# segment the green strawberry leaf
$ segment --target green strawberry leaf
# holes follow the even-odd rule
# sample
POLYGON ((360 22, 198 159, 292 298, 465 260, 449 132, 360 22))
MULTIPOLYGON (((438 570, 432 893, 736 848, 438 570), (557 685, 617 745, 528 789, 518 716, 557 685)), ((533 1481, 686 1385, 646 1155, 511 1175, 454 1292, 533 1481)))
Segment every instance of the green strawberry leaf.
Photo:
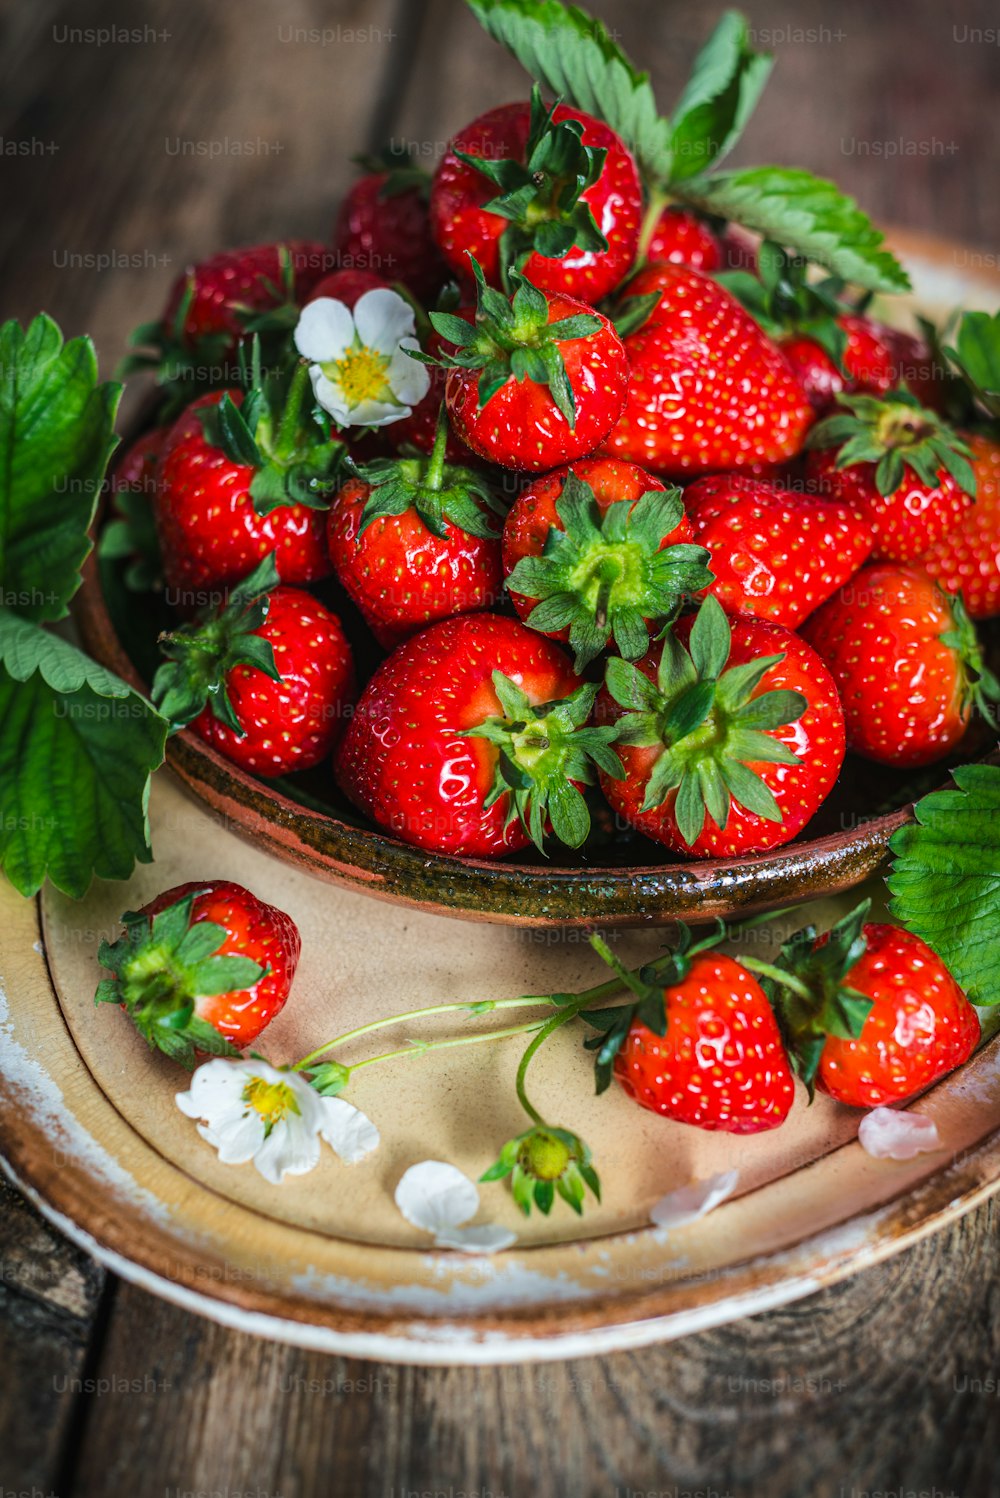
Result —
POLYGON ((944 351, 958 369, 970 388, 972 394, 991 417, 1000 416, 1000 312, 993 315, 983 312, 964 312, 959 325, 955 348, 948 348, 944 351))
POLYGON ((892 838, 893 866, 887 882, 892 896, 891 913, 937 952, 972 1002, 981 1005, 1000 1004, 1000 765, 970 764, 952 772, 956 787, 932 793, 915 803, 915 822, 898 830, 892 838))
POLYGON ((126 879, 136 861, 149 862, 151 857, 147 811, 150 774, 162 761, 167 724, 143 697, 67 642, 0 607, 0 849, 0 864, 15 887, 26 897, 35 894, 47 877, 61 890, 75 898, 84 895, 93 877, 126 879))
POLYGON ((671 184, 702 173, 725 157, 739 139, 768 79, 774 60, 770 54, 755 53, 750 45, 748 22, 736 11, 725 12, 711 37, 695 59, 694 68, 675 110, 671 138, 673 160, 671 184))
POLYGON ((108 459, 118 440, 112 430, 121 387, 97 382, 97 361, 91 341, 83 336, 64 343, 58 326, 42 313, 24 330, 11 319, 0 330, 0 603, 35 621, 63 618, 80 581, 80 567, 92 547, 87 532, 93 518, 108 459))

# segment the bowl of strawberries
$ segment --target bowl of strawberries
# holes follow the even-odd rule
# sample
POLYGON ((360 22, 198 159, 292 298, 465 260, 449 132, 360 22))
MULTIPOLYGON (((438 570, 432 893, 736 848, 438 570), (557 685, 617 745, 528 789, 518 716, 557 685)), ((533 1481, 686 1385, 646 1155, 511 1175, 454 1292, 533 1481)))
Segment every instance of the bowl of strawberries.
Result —
MULTIPOLYGON (((888 299, 911 289, 907 272, 854 202, 806 172, 767 167, 722 172, 720 141, 706 141, 697 171, 619 96, 539 66, 530 97, 488 111, 456 132, 430 177, 398 150, 368 168, 347 195, 328 245, 292 241, 223 252, 188 268, 159 319, 138 329, 128 368, 154 368, 157 391, 115 470, 104 528, 78 613, 86 643, 98 658, 147 690, 172 727, 169 761, 196 794, 249 837, 321 877, 437 912, 531 926, 693 922, 786 904, 855 885, 881 864, 915 797, 995 746, 991 621, 1000 599, 1000 317, 969 311, 949 328, 901 329, 888 299)), ((725 150, 750 111, 740 75, 725 150)))

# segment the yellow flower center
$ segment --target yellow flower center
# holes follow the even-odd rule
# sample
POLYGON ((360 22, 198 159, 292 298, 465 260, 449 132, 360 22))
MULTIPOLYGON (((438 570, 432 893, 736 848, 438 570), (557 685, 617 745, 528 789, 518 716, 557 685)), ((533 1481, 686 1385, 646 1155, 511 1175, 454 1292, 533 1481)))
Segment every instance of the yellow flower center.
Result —
POLYGON ((329 362, 323 365, 324 372, 332 382, 339 385, 346 405, 352 409, 369 401, 396 401, 387 379, 387 372, 390 361, 388 357, 367 346, 358 344, 349 348, 339 360, 329 362))
POLYGON ((300 1111, 292 1088, 284 1082, 270 1083, 261 1077, 253 1077, 248 1083, 243 1092, 243 1100, 260 1114, 268 1131, 288 1113, 299 1114, 300 1111))

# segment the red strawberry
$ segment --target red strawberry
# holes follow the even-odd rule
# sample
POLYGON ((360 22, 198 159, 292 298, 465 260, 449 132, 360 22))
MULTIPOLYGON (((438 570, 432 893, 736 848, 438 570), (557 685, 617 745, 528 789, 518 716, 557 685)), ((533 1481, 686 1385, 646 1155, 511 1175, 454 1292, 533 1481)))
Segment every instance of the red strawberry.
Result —
POLYGON ((266 778, 311 768, 330 755, 353 699, 354 672, 351 652, 338 619, 309 594, 297 588, 279 586, 272 556, 231 592, 226 607, 160 638, 166 661, 158 670, 153 687, 154 701, 175 730, 190 723, 197 734, 232 761, 266 778))
POLYGON ((974 619, 985 619, 1000 614, 1000 444, 985 435, 972 435, 968 439, 976 481, 976 504, 965 512, 958 523, 949 528, 920 560, 920 564, 950 593, 961 595, 968 613, 974 619))
POLYGON ((305 300, 304 305, 324 297, 340 301, 352 309, 361 296, 371 290, 389 287, 389 282, 371 272, 360 269, 342 269, 333 272, 317 282, 311 293, 305 300))
POLYGON ((120 453, 116 455, 110 475, 110 489, 115 494, 125 491, 143 493, 151 497, 155 490, 155 473, 157 461, 167 433, 167 428, 157 427, 139 437, 120 453))
POLYGON ((902 767, 928 764, 946 755, 964 736, 975 702, 989 714, 988 702, 1000 689, 984 666, 974 628, 958 599, 949 599, 919 566, 883 563, 866 567, 807 622, 802 633, 827 664, 837 684, 843 704, 848 746, 868 759, 902 767))
POLYGON ((869 1108, 908 1100, 969 1058, 980 1038, 980 1023, 975 1010, 935 952, 921 938, 891 924, 863 924, 869 902, 865 901, 818 941, 809 927, 786 943, 778 966, 787 970, 795 987, 780 986, 779 1006, 797 1070, 811 1089, 814 1084, 837 1100, 854 1107, 869 1108))
POLYGON ((819 491, 847 504, 872 527, 875 559, 914 560, 960 522, 976 491, 969 446, 935 413, 921 407, 910 393, 898 389, 884 400, 869 396, 838 397, 841 410, 818 424, 810 434, 807 472, 819 491))
POLYGON ((593 779, 593 763, 609 774, 616 774, 617 760, 609 747, 610 731, 586 727, 597 688, 579 681, 558 646, 514 620, 488 612, 445 620, 400 646, 378 669, 362 696, 337 758, 338 781, 345 792, 374 822, 412 844, 435 852, 493 858, 543 840, 548 821, 557 838, 578 847, 589 832, 589 816, 578 786, 593 779))
POLYGON ((728 613, 748 613, 794 629, 854 574, 868 556, 872 545, 869 527, 845 505, 806 495, 794 494, 776 484, 736 473, 700 478, 685 489, 684 504, 694 529, 694 538, 709 551, 709 565, 716 579, 711 589, 728 613))
POLYGON ((379 460, 364 467, 340 489, 329 512, 328 541, 331 559, 340 580, 383 646, 389 647, 435 621, 494 605, 502 587, 499 516, 504 509, 481 475, 445 464, 448 423, 441 419, 433 455, 425 459, 379 460))
POLYGON ((686 266, 707 274, 721 268, 726 260, 722 242, 705 221, 692 211, 675 206, 667 206, 657 220, 645 250, 645 259, 650 264, 667 262, 686 266))
POLYGON ((677 489, 667 491, 662 483, 637 466, 611 459, 587 459, 534 480, 516 500, 505 523, 503 539, 504 569, 514 605, 522 620, 554 638, 568 641, 575 652, 578 672, 614 639, 620 653, 633 660, 648 650, 650 625, 672 619, 686 595, 698 591, 710 581, 704 549, 688 545, 693 535, 677 489))
POLYGON ((411 165, 406 151, 387 154, 384 160, 370 162, 373 169, 354 183, 344 199, 334 227, 333 238, 339 264, 346 270, 371 272, 383 278, 382 284, 401 281, 420 301, 430 301, 447 279, 447 270, 432 237, 428 217, 428 174, 411 165))
POLYGON ((124 1008, 150 1046, 191 1068, 198 1053, 234 1054, 252 1044, 285 1005, 299 959, 301 942, 297 926, 287 914, 263 902, 242 886, 228 881, 206 880, 170 888, 136 912, 128 912, 121 918, 126 933, 113 943, 101 943, 99 963, 114 975, 99 983, 95 1001, 116 1003, 124 1008))
MULTIPOLYGON (((283 581, 299 584, 322 577, 331 570, 325 544, 325 514, 317 506, 336 469, 343 447, 324 438, 319 428, 300 430, 290 451, 278 453, 271 435, 279 424, 272 419, 266 431, 255 425, 253 433, 239 417, 244 393, 234 390, 200 396, 178 419, 165 440, 158 469, 155 515, 170 603, 187 613, 218 599, 218 594, 245 575, 273 550, 283 581)), ((308 369, 300 364, 295 378, 306 383, 302 394, 308 390, 308 369)))
POLYGON ((731 294, 706 276, 682 266, 658 265, 641 270, 629 284, 625 310, 633 298, 657 298, 644 322, 625 339, 631 375, 628 397, 621 419, 601 449, 608 454, 637 462, 667 476, 681 477, 718 469, 745 468, 760 461, 779 462, 799 452, 813 413, 783 356, 731 294))
POLYGON ((844 314, 835 319, 844 336, 839 361, 815 338, 799 332, 780 339, 780 346, 814 408, 820 411, 829 410, 838 394, 861 392, 884 394, 899 384, 896 355, 883 335, 884 329, 866 317, 844 314))
POLYGON ((695 857, 731 857, 784 844, 803 828, 822 803, 836 779, 844 754, 843 715, 832 678, 821 660, 805 642, 784 627, 743 614, 729 623, 717 600, 709 594, 696 616, 687 616, 665 634, 663 643, 634 665, 612 658, 597 706, 596 722, 618 726, 616 746, 626 773, 621 781, 602 775, 602 787, 614 810, 653 840, 695 857))
POLYGON ((628 386, 628 363, 624 348, 610 320, 583 303, 558 294, 549 298, 512 272, 518 288, 511 300, 484 284, 479 266, 472 262, 479 286, 475 325, 451 314, 431 313, 436 332, 456 346, 454 353, 441 352, 441 360, 452 367, 445 387, 448 410, 459 438, 479 456, 506 467, 542 471, 591 452, 612 428, 624 405, 628 386))
POLYGON ((478 262, 491 285, 507 285, 507 273, 515 267, 543 291, 595 302, 613 290, 630 270, 636 254, 642 208, 641 188, 633 158, 621 140, 606 124, 564 104, 547 112, 536 89, 532 100, 493 109, 458 133, 437 170, 431 194, 431 227, 448 262, 462 276, 469 277, 469 256, 478 262))
POLYGON ((669 1118, 705 1129, 748 1135, 780 1126, 787 1116, 794 1100, 794 1082, 771 1005, 755 977, 733 958, 710 950, 694 956, 685 975, 663 989, 666 1033, 658 1033, 636 1015, 614 1062, 615 1075, 626 1092, 641 1106, 669 1118))

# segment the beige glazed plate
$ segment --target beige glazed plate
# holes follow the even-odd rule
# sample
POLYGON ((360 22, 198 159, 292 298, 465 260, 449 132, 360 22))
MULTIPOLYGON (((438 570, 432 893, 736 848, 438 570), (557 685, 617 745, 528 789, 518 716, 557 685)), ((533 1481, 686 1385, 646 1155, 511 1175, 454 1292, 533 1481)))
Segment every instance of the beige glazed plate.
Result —
MULTIPOLYGON (((532 1071, 532 1094, 544 1112, 589 1140, 604 1182, 604 1199, 578 1220, 562 1209, 524 1221, 503 1185, 482 1186, 479 1222, 503 1223, 520 1235, 514 1248, 490 1258, 437 1251, 399 1215, 393 1187, 407 1166, 429 1157, 453 1162, 475 1179, 492 1160, 500 1143, 523 1126, 512 1083, 523 1040, 399 1061, 361 1073, 350 1095, 383 1132, 381 1148, 360 1165, 345 1167, 328 1150, 315 1172, 270 1188, 251 1166, 224 1167, 172 1102, 184 1074, 147 1048, 117 1010, 93 1005, 96 948, 124 910, 185 879, 233 878, 295 914, 303 934, 303 958, 292 999, 260 1043, 272 1062, 291 1060, 352 1025, 423 1004, 584 987, 599 980, 598 961, 578 935, 463 923, 390 905, 324 883, 275 859, 205 811, 170 775, 159 776, 151 809, 158 858, 125 885, 99 884, 78 904, 50 892, 37 906, 4 889, 0 895, 4 953, 0 1005, 0 1144, 10 1175, 54 1222, 116 1271, 158 1293, 242 1329, 347 1354, 426 1363, 491 1363, 570 1356, 649 1343, 786 1302, 880 1259, 942 1225, 994 1192, 1000 1180, 1000 1046, 995 1042, 915 1105, 936 1121, 943 1149, 905 1163, 873 1160, 854 1140, 859 1115, 822 1098, 810 1109, 802 1094, 781 1130, 752 1138, 710 1135, 636 1109, 616 1087, 598 1100, 577 1026, 558 1032, 532 1071), (649 1225, 649 1207, 667 1191, 734 1167, 740 1172, 736 1195, 700 1221, 667 1232, 649 1225)), ((655 931, 620 933, 615 949, 632 965, 659 950, 655 931)), ((837 909, 829 900, 807 910, 824 924, 837 909)))

